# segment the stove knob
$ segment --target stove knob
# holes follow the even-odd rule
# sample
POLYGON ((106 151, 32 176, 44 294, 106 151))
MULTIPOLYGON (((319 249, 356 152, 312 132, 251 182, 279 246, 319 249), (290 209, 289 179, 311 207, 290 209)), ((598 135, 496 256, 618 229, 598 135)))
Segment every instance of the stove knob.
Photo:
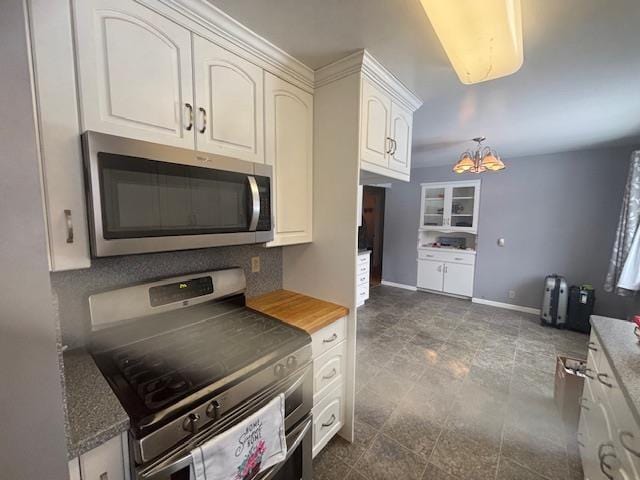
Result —
POLYGON ((207 416, 215 420, 219 419, 220 417, 220 404, 217 400, 213 400, 208 406, 206 410, 206 412, 207 416))
POLYGON ((183 422, 182 427, 185 430, 190 432, 194 434, 198 432, 198 423, 200 419, 200 415, 196 413, 192 413, 187 416, 183 422))
POLYGON ((274 368, 274 372, 276 377, 281 378, 285 375, 285 369, 284 365, 280 364, 277 364, 274 368))
POLYGON ((295 356, 290 356, 289 358, 288 356, 286 363, 288 368, 291 369, 295 369, 297 366, 297 360, 295 356))

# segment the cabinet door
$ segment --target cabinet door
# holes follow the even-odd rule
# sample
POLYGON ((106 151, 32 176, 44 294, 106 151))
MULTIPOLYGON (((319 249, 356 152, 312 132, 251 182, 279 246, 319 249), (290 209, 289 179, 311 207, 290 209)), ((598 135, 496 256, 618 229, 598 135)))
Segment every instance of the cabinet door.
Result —
POLYGON ((309 242, 312 240, 313 160, 313 96, 269 73, 265 73, 265 137, 266 150, 265 155, 266 163, 273 167, 275 224, 274 239, 268 246, 287 245, 309 242))
POLYGON ((387 167, 389 163, 389 157, 388 153, 390 149, 389 132, 389 127, 391 111, 391 100, 387 95, 368 81, 363 79, 362 84, 362 104, 360 142, 361 156, 361 160, 367 162, 381 166, 387 167))
POLYGON ((160 15, 131 0, 75 0, 81 112, 84 129, 193 149, 194 137, 190 124, 188 104, 193 106, 192 83, 191 36, 188 31, 160 15))
POLYGON ((443 291, 445 292, 469 297, 473 296, 474 265, 470 265, 450 263, 444 263, 444 284, 443 291))
POLYGON ((447 222, 452 231, 462 231, 475 232, 477 229, 478 209, 479 205, 478 188, 477 184, 462 185, 449 187, 450 191, 450 201, 447 210, 448 218, 447 222))
POLYGON ((417 287, 437 291, 443 291, 443 275, 444 265, 443 263, 429 260, 418 260, 418 266, 417 287))
POLYGON ((197 130, 196 145, 199 150, 264 164, 264 95, 263 72, 261 68, 205 39, 194 35, 194 70, 197 108, 195 113, 197 130))
POLYGON ((126 480, 126 465, 125 458, 123 454, 123 445, 121 436, 117 436, 96 448, 80 456, 80 468, 82 480, 126 480))
POLYGON ((412 113, 408 111, 394 102, 391 108, 391 132, 390 136, 393 141, 391 148, 391 153, 389 159, 389 167, 393 170, 410 175, 410 169, 411 150, 412 134, 412 113))
POLYGON ((432 228, 436 229, 445 225, 445 219, 446 197, 447 189, 443 186, 437 186, 431 187, 423 186, 422 191, 421 222, 420 227, 427 229, 432 228))

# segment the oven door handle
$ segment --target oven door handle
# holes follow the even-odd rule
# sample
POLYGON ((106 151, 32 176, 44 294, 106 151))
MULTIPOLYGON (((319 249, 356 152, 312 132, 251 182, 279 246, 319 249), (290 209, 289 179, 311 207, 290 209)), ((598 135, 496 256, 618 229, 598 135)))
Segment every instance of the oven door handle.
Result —
MULTIPOLYGON (((251 480, 268 480, 272 478, 288 460, 293 453, 304 439, 312 425, 312 418, 310 417, 303 422, 287 435, 287 453, 285 459, 265 472, 261 472, 251 480), (289 437, 296 436, 291 441, 291 445, 289 442, 289 437)), ((175 461, 167 465, 163 465, 153 470, 140 475, 138 478, 146 480, 165 479, 171 474, 181 470, 190 466, 192 462, 191 455, 188 454, 181 457, 175 461)))
POLYGON ((312 426, 312 418, 310 417, 303 422, 293 431, 288 435, 295 436, 295 438, 289 446, 289 442, 287 442, 287 452, 284 460, 273 466, 265 472, 262 472, 256 475, 252 480, 271 480, 279 471, 286 462, 290 459, 292 455, 300 445, 308 433, 312 426))
POLYGON ((260 200, 259 189, 256 180, 254 176, 248 176, 247 179, 248 179, 251 196, 251 215, 249 227, 249 231, 256 231, 261 209, 260 200))

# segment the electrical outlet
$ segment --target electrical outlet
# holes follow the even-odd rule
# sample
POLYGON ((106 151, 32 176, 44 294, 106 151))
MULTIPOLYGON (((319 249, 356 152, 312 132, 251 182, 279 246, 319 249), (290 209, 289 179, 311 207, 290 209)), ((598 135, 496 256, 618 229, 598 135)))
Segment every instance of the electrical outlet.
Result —
POLYGON ((509 290, 509 299, 515 299, 516 295, 516 291, 514 290, 509 290))
POLYGON ((251 269, 252 273, 259 273, 261 268, 260 263, 260 256, 256 256, 251 258, 251 269))

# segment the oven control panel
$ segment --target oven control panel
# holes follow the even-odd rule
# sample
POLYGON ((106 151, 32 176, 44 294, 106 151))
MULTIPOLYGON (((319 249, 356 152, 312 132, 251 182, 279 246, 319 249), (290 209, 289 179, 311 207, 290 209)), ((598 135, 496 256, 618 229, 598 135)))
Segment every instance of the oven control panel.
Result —
POLYGON ((149 288, 149 295, 150 305, 153 307, 164 305, 210 294, 214 292, 213 282, 211 276, 206 276, 174 283, 157 286, 149 288))

